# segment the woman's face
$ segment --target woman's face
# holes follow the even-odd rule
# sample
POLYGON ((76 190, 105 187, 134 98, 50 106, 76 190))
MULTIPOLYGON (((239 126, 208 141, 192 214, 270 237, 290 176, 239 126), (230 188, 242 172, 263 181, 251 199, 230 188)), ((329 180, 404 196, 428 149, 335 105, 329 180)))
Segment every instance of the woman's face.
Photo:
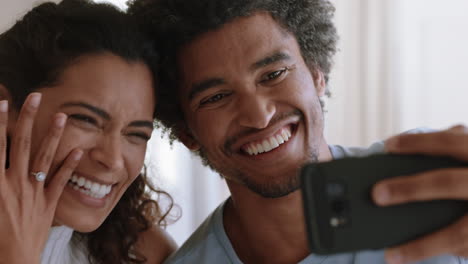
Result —
POLYGON ((54 225, 66 225, 80 232, 89 232, 97 229, 109 214, 129 186, 139 174, 143 165, 147 142, 153 130, 152 122, 155 105, 155 97, 151 72, 144 63, 129 62, 109 53, 84 56, 65 70, 56 86, 37 89, 42 95, 42 100, 33 129, 32 158, 37 152, 41 141, 47 133, 52 116, 59 111, 67 114, 68 120, 49 173, 50 178, 72 149, 79 148, 83 150, 84 154, 71 179, 66 186, 58 204, 54 221, 54 225))

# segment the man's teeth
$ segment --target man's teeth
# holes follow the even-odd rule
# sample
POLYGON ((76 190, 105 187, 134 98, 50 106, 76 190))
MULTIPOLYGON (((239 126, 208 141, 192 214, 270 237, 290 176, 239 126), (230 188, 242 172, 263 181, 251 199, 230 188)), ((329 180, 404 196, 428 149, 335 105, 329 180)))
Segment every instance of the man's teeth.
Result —
POLYGON ((98 198, 98 199, 102 198, 107 195, 111 191, 112 185, 102 185, 98 183, 94 182, 91 181, 83 177, 79 177, 75 175, 74 174, 70 180, 69 179, 68 185, 76 190, 78 190, 83 193, 94 198, 98 198))
POLYGON ((247 147, 246 152, 250 155, 256 155, 262 153, 268 152, 279 147, 282 144, 288 141, 291 137, 291 133, 290 129, 282 129, 280 133, 272 136, 271 137, 264 140, 260 143, 255 143, 251 144, 247 147))

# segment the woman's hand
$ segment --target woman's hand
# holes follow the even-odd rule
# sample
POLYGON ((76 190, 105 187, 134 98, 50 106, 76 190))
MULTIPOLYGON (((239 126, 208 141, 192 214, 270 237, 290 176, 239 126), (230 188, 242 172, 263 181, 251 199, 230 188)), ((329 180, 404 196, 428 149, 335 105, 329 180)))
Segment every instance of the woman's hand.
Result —
MULTIPOLYGON (((398 177, 380 182, 373 188, 373 196, 376 203, 384 206, 410 202, 447 199, 468 200, 468 167, 433 170, 414 175, 398 177)), ((387 250, 386 257, 388 263, 393 264, 408 263, 425 259, 434 256, 448 254, 468 257, 468 215, 466 215, 453 224, 433 233, 403 245, 387 250)), ((442 156, 448 156, 468 162, 468 128, 463 126, 457 126, 447 130, 433 133, 419 134, 406 134, 392 138, 386 142, 386 148, 390 153, 411 154, 420 154, 442 156)))
POLYGON ((31 138, 34 121, 41 99, 41 94, 33 93, 28 96, 16 122, 16 126, 11 138, 9 157, 7 151, 7 141, 8 105, 7 101, 0 101, 0 257, 0 263, 38 263, 52 224, 57 204, 63 190, 83 154, 81 150, 73 150, 58 169, 54 175, 47 175, 49 170, 63 131, 67 116, 61 112, 54 116, 49 130, 35 156, 31 157, 31 138), (32 174, 36 172, 44 172, 47 176, 46 181, 40 181, 32 174), (9 169, 5 168, 7 159, 9 163, 9 169))

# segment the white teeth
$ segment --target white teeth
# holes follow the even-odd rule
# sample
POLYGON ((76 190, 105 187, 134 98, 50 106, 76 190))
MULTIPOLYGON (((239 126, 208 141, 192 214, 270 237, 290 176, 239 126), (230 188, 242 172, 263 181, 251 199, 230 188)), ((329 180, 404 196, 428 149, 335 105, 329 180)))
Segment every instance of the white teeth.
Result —
POLYGON ((277 135, 276 138, 278 142, 280 145, 284 143, 285 142, 282 136, 281 135, 277 135))
POLYGON ((258 152, 258 150, 256 146, 254 145, 251 146, 251 150, 252 150, 250 155, 255 154, 259 153, 258 152))
POLYGON ((288 141, 292 135, 289 127, 286 129, 282 129, 280 133, 262 141, 262 143, 252 144, 251 144, 245 149, 244 150, 250 155, 256 155, 261 153, 268 152, 278 147, 282 144, 288 141))
POLYGON ((259 154, 264 152, 264 149, 262 145, 261 144, 257 144, 256 146, 258 151, 257 153, 259 154))
POLYGON ((91 187, 91 192, 96 193, 99 191, 100 185, 97 183, 93 183, 91 187))
POLYGON ((281 132, 281 136, 283 137, 284 141, 287 141, 289 137, 287 132, 284 130, 281 132))
POLYGON ((276 139, 277 138, 273 137, 271 138, 270 139, 270 144, 273 149, 278 147, 279 145, 279 144, 276 139))
POLYGON ((83 177, 78 177, 77 175, 73 175, 68 184, 71 187, 75 190, 78 190, 83 193, 89 196, 100 199, 107 195, 111 191, 112 187, 112 185, 104 185, 94 182, 91 181, 83 177))
POLYGON ((271 150, 272 149, 268 140, 264 140, 262 143, 263 148, 265 152, 267 152, 271 150))
POLYGON ((77 183, 79 187, 80 186, 81 187, 85 185, 85 181, 87 181, 82 177, 80 177, 77 183))

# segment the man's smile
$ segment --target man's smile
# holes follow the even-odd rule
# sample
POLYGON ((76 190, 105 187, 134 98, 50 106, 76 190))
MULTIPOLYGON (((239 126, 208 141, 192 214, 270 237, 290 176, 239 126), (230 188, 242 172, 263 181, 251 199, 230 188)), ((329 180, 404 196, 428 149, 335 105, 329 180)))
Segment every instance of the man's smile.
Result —
POLYGON ((292 134, 292 126, 288 125, 280 129, 274 134, 268 137, 263 139, 250 142, 242 146, 241 149, 246 153, 251 156, 269 152, 277 148, 286 142, 291 138, 292 134))

